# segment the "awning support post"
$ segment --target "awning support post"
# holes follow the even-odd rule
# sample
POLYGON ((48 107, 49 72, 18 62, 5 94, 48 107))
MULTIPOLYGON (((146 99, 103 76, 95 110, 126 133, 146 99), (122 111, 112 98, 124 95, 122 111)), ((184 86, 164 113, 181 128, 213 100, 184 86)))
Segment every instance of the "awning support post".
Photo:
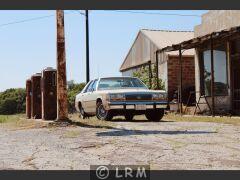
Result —
POLYGON ((213 39, 211 34, 211 92, 212 106, 212 110, 211 112, 213 117, 215 114, 215 99, 214 86, 215 82, 213 81, 215 80, 214 77, 214 56, 213 43, 213 39))
POLYGON ((179 98, 180 110, 180 114, 182 117, 182 108, 183 110, 182 105, 182 51, 181 46, 180 44, 179 51, 179 63, 180 67, 179 76, 180 80, 179 83, 180 81, 179 90, 179 98))

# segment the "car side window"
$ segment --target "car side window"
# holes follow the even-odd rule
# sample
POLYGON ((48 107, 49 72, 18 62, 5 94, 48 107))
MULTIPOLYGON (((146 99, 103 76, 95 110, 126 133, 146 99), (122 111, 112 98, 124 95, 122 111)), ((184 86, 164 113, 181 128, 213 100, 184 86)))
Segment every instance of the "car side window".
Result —
POLYGON ((89 86, 87 90, 87 92, 92 92, 96 90, 96 87, 94 90, 94 88, 96 85, 96 80, 93 80, 89 86))
POLYGON ((93 81, 91 81, 84 91, 83 93, 89 92, 90 89, 92 85, 93 81))
POLYGON ((96 90, 96 86, 97 80, 93 80, 93 81, 89 86, 87 92, 92 92, 96 90))
POLYGON ((95 80, 92 85, 92 90, 95 91, 96 91, 97 81, 98 80, 95 80))

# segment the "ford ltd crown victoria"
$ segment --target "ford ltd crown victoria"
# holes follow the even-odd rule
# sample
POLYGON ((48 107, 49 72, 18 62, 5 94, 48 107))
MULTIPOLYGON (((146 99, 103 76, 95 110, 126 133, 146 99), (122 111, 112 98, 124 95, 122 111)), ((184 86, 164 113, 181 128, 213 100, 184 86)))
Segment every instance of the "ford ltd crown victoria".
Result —
POLYGON ((129 121, 133 119, 134 115, 140 115, 145 114, 146 118, 151 121, 160 121, 164 114, 164 110, 168 107, 167 93, 162 90, 149 90, 147 87, 140 79, 132 77, 109 77, 103 78, 95 79, 89 82, 80 93, 76 96, 75 103, 76 110, 80 113, 81 118, 85 118, 91 116, 97 116, 98 119, 103 120, 111 120, 115 116, 121 115, 126 117, 124 118, 129 121))

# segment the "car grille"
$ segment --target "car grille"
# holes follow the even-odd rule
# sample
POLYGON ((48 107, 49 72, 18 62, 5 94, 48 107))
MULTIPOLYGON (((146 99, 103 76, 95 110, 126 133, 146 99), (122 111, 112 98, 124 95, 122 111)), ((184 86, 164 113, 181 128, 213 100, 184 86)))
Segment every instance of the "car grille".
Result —
POLYGON ((152 100, 152 95, 150 94, 126 94, 125 98, 126 96, 126 101, 143 101, 152 100))

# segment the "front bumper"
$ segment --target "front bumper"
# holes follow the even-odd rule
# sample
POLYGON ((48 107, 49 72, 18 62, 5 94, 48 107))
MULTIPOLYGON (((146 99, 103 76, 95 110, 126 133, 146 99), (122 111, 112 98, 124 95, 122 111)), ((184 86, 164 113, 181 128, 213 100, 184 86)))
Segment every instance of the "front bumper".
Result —
POLYGON ((168 101, 140 101, 142 102, 136 101, 117 101, 115 102, 108 102, 106 107, 104 107, 108 110, 139 110, 156 109, 167 109, 168 105, 168 101))

